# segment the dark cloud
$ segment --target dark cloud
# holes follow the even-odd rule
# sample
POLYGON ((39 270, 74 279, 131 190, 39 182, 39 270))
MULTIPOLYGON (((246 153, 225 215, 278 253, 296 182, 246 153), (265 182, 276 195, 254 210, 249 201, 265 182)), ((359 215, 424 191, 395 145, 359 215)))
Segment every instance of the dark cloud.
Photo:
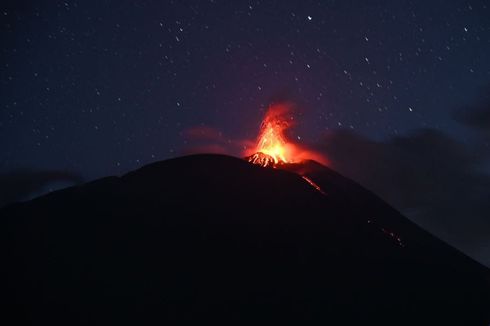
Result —
POLYGON ((328 134, 320 149, 328 155, 332 168, 360 183, 380 196, 415 222, 439 237, 482 262, 490 266, 490 178, 478 168, 481 164, 482 156, 450 137, 436 130, 427 129, 416 131, 412 135, 396 137, 386 142, 374 141, 348 131, 339 131, 328 134))
POLYGON ((456 113, 456 119, 461 122, 480 131, 490 133, 490 98, 483 100, 482 102, 474 107, 470 108, 464 108, 456 113))
POLYGON ((473 151, 479 156, 483 162, 481 168, 488 173, 490 173, 490 94, 490 87, 480 99, 474 105, 462 108, 456 112, 455 117, 457 121, 470 128, 472 132, 471 135, 471 142, 467 145, 473 147, 473 151))
POLYGON ((10 203, 29 199, 48 191, 54 190, 56 188, 60 188, 60 185, 69 186, 83 182, 83 178, 79 175, 71 172, 61 171, 33 171, 19 170, 4 174, 0 174, 0 207, 10 203), (52 186, 52 190, 48 188, 52 186))

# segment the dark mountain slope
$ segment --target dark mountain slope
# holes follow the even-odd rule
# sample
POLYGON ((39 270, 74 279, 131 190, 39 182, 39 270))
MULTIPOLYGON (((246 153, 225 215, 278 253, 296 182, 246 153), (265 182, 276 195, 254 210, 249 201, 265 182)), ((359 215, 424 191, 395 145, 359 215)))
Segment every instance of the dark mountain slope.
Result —
POLYGON ((280 169, 263 168, 235 158, 217 155, 196 155, 155 163, 121 177, 111 177, 53 193, 25 203, 13 205, 1 210, 0 234, 4 260, 2 297, 6 311, 2 317, 15 319, 18 324, 161 324, 207 323, 222 321, 232 324, 249 324, 261 322, 271 324, 350 324, 354 323, 487 325, 489 321, 489 275, 488 270, 414 225, 374 195, 353 182, 314 162, 284 166, 280 169), (322 189, 322 193, 300 176, 306 176, 322 189))

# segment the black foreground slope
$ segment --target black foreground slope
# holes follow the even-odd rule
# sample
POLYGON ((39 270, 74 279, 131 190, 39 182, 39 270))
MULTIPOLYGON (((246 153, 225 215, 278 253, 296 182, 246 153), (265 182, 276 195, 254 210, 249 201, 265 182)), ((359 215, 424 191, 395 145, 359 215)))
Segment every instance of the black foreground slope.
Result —
POLYGON ((121 177, 110 177, 55 193, 1 210, 0 232, 3 255, 2 296, 4 312, 0 318, 15 320, 7 324, 122 325, 142 325, 226 322, 230 325, 263 323, 300 325, 334 323, 446 325, 488 325, 490 308, 488 270, 414 225, 374 195, 351 181, 314 162, 283 167, 287 170, 305 174, 317 183, 326 194, 320 193, 297 174, 282 170, 263 168, 232 157, 216 155, 196 155, 155 163, 121 177))

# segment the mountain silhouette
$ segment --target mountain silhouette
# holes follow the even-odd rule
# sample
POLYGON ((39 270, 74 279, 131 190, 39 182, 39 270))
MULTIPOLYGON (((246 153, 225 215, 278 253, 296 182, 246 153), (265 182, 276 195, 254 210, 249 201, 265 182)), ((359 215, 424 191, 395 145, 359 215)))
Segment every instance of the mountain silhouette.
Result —
POLYGON ((120 177, 113 176, 51 193, 33 200, 8 206, 0 211, 0 233, 2 256, 2 301, 4 325, 30 324, 101 325, 209 324, 223 322, 230 324, 275 324, 314 325, 318 324, 463 325, 488 325, 490 308, 490 275, 488 269, 418 227, 371 192, 328 168, 313 161, 264 168, 240 159, 222 155, 203 154, 183 157, 154 163, 120 177))

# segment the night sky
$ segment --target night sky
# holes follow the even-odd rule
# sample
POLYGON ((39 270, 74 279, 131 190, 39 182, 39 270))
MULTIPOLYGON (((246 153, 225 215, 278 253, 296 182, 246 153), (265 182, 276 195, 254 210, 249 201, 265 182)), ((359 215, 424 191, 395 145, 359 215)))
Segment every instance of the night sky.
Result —
POLYGON ((26 193, 39 191, 55 181, 92 180, 99 177, 124 173, 152 162, 178 156, 193 151, 200 134, 218 148, 233 155, 241 155, 244 140, 255 139, 264 112, 273 101, 286 100, 296 104, 297 126, 290 135, 296 141, 324 152, 332 163, 332 167, 376 192, 415 221, 482 262, 490 265, 490 190, 488 154, 490 150, 490 4, 487 0, 476 1, 230 1, 2 1, 0 8, 1 43, 0 78, 0 173, 4 179, 15 177, 30 184, 26 193))

